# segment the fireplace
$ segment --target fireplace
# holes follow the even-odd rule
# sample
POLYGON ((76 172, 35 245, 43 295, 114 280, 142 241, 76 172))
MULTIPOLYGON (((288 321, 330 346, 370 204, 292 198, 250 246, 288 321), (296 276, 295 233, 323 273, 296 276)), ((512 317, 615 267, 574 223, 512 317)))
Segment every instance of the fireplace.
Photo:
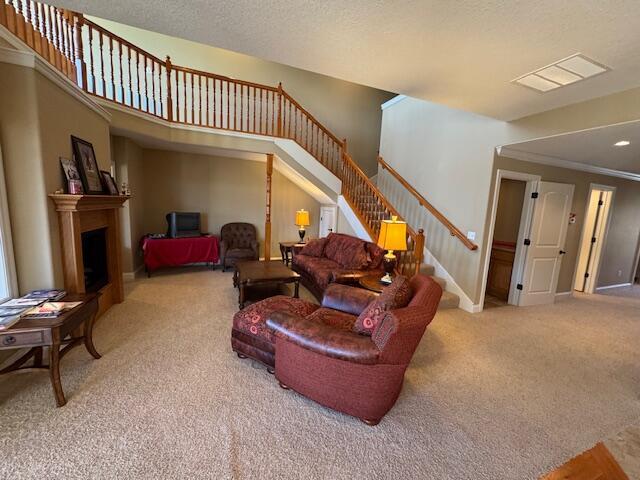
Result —
POLYGON ((97 292, 102 288, 108 284, 107 252, 106 239, 106 228, 93 230, 82 233, 82 253, 84 268, 84 274, 85 292, 90 293, 97 292))
POLYGON ((121 261, 120 226, 118 211, 129 197, 125 196, 51 194, 50 196, 56 207, 61 238, 61 252, 65 289, 70 293, 85 293, 96 292, 100 293, 98 315, 103 314, 111 305, 124 301, 124 295, 121 261))

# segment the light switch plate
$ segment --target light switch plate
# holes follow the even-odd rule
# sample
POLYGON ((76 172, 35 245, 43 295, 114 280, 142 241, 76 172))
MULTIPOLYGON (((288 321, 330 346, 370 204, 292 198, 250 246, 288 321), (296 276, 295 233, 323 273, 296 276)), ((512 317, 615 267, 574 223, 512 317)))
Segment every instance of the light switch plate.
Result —
POLYGON ((472 231, 468 231, 467 234, 467 238, 470 240, 475 240, 476 236, 476 232, 472 231))

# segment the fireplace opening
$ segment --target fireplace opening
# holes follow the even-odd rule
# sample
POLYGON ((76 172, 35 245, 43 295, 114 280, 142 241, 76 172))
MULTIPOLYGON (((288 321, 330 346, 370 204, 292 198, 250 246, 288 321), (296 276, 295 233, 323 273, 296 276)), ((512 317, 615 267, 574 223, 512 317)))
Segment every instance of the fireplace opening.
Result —
POLYGON ((82 251, 84 267, 85 292, 97 292, 103 287, 108 284, 107 254, 106 243, 106 228, 103 228, 82 233, 82 251))

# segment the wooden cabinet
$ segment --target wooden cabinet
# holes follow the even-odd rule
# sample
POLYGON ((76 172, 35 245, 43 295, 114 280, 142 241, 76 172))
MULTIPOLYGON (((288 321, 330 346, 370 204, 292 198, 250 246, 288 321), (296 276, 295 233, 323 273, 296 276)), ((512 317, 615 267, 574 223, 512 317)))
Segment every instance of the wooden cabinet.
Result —
POLYGON ((499 246, 494 245, 491 253, 487 284, 486 293, 507 302, 508 298, 515 254, 515 247, 499 246))

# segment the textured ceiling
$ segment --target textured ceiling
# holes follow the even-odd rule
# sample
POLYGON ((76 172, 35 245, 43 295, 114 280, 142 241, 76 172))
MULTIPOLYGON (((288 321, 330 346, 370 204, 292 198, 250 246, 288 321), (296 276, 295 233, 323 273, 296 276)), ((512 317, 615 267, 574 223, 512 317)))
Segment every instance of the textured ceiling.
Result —
POLYGON ((550 157, 632 173, 640 174, 640 122, 630 122, 561 135, 509 145, 505 146, 517 151, 550 157), (626 140, 631 142, 629 146, 619 147, 613 145, 620 140, 626 140))
POLYGON ((582 0, 578 1, 532 0, 353 0, 349 1, 269 0, 197 1, 175 0, 58 0, 61 6, 146 29, 216 46, 393 92, 401 93, 505 120, 513 119, 640 85, 640 8, 637 0, 582 0), (514 78, 579 51, 613 68, 612 72, 545 94, 540 94, 509 82, 514 78))

